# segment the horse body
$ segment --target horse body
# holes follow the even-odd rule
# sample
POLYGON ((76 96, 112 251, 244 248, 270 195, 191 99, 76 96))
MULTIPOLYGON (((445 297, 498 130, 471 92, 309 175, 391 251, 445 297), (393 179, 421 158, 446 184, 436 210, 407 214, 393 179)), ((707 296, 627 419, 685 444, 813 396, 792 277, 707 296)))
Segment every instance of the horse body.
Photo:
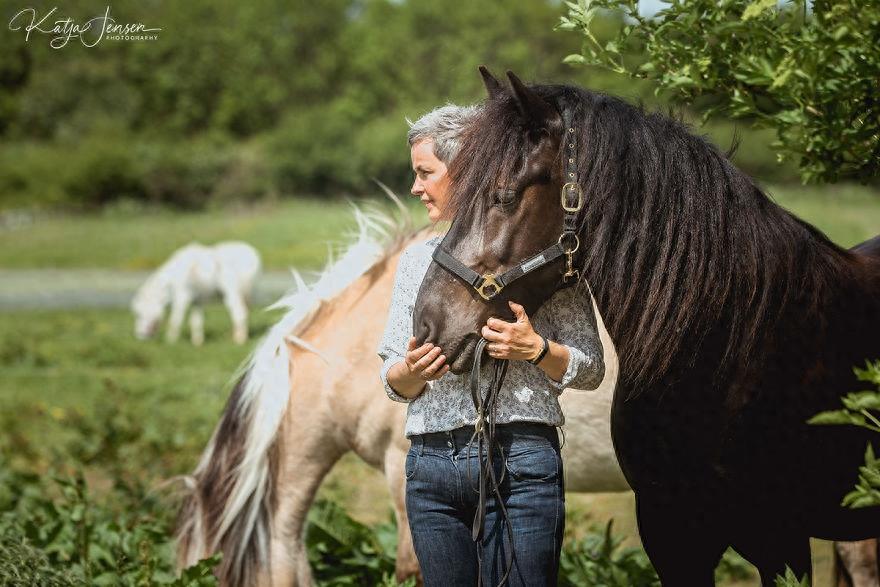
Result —
MULTIPOLYGON (((851 367, 880 354, 880 292, 875 261, 854 254, 841 256, 845 268, 835 276, 835 294, 823 298, 815 314, 805 313, 797 302, 780 317, 780 328, 757 353, 763 356, 762 368, 736 386, 717 383, 711 367, 720 363, 719 336, 708 336, 692 367, 674 371, 647 389, 622 374, 612 412, 612 431, 620 464, 636 492, 640 535, 665 584, 711 584, 711 570, 729 544, 759 567, 765 585, 788 564, 800 575, 810 571, 809 536, 835 540, 860 540, 877 536, 880 531, 880 509, 852 510, 840 507, 840 499, 853 487, 866 445, 872 440, 870 431, 853 427, 825 427, 806 425, 806 420, 820 411, 840 408, 840 395, 860 389, 851 367), (692 561, 682 561, 679 550, 668 545, 676 541, 698 545, 702 567, 692 561)), ((722 321, 719 331, 730 326, 722 321)))
MULTIPOLYGON (((851 367, 880 356, 880 267, 876 258, 877 238, 849 252, 837 247, 815 229, 780 208, 712 146, 664 116, 644 112, 615 98, 567 86, 526 86, 510 73, 511 93, 488 81, 489 101, 464 138, 460 155, 451 168, 455 219, 440 247, 479 273, 502 274, 555 242, 564 226, 559 194, 565 182, 575 182, 586 198, 576 228, 578 269, 591 286, 620 355, 620 374, 612 409, 612 434, 619 463, 636 494, 640 538, 665 585, 712 586, 713 571, 724 550, 731 545, 759 568, 765 586, 788 564, 799 576, 810 572, 809 536, 851 540, 880 535, 880 507, 849 511, 839 503, 854 482, 872 432, 862 428, 806 425, 806 420, 823 410, 840 408, 840 396, 860 388, 851 367), (516 195, 502 202, 496 195, 500 186, 516 195)), ((430 338, 451 356, 452 370, 463 370, 472 356, 475 326, 514 298, 531 312, 562 285, 562 263, 536 271, 487 303, 438 263, 429 268, 416 302, 414 321, 418 345, 430 338)), ((563 207, 573 205, 563 191, 563 207)))
POLYGON ((139 289, 132 301, 131 307, 136 316, 135 335, 142 339, 149 338, 158 330, 166 305, 171 305, 166 338, 170 343, 178 340, 186 312, 190 310, 190 327, 191 341, 195 346, 204 342, 204 325, 203 304, 216 294, 220 294, 229 312, 233 325, 233 340, 242 345, 248 338, 248 306, 261 264, 259 255, 253 247, 243 242, 227 241, 210 247, 195 242, 178 249, 139 289))

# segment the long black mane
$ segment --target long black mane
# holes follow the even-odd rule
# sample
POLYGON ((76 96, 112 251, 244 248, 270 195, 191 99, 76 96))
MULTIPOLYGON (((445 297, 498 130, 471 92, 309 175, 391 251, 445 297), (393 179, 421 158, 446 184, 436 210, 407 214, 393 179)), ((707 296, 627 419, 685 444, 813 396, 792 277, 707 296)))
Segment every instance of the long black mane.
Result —
MULTIPOLYGON (((841 260, 850 254, 833 244, 820 232, 772 202, 750 177, 737 169, 720 150, 678 120, 631 105, 614 97, 569 86, 541 85, 530 87, 547 101, 569 110, 576 133, 579 177, 586 200, 580 223, 582 276, 588 280, 618 349, 622 376, 635 386, 650 385, 674 369, 691 367, 708 346, 718 352, 715 375, 721 377, 764 359, 765 344, 778 321, 794 315, 806 321, 819 319, 820 305, 849 266, 841 260)), ((452 198, 449 204, 455 215, 483 213, 482 199, 492 192, 491 188, 514 174, 527 155, 525 122, 510 94, 504 93, 490 100, 462 138, 462 149, 450 169, 452 198)))

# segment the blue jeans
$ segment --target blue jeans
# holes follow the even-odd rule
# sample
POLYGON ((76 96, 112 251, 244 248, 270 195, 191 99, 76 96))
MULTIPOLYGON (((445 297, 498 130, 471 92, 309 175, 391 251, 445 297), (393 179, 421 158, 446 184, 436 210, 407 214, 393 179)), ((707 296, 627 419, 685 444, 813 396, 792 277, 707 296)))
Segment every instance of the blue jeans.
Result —
MULTIPOLYGON (((406 506, 415 550, 426 587, 471 587, 477 585, 479 555, 482 560, 482 583, 488 587, 498 585, 504 573, 511 546, 494 493, 488 497, 483 539, 479 548, 472 538, 472 525, 477 505, 478 461, 475 440, 468 457, 466 446, 474 431, 471 425, 451 431, 412 436, 405 463, 406 484, 406 506)), ((501 492, 514 537, 514 565, 506 585, 530 587, 556 585, 564 525, 565 504, 562 462, 556 428, 545 424, 518 422, 496 426, 497 446, 493 462, 496 478, 503 474, 501 492)))

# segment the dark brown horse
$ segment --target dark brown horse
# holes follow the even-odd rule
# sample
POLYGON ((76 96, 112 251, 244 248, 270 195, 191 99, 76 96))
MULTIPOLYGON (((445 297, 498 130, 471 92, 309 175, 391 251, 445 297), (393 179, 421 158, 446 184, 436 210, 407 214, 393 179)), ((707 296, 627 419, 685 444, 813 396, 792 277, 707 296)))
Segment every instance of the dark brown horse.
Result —
MULTIPOLYGON (((810 572, 809 537, 855 541, 880 535, 880 508, 846 509, 839 502, 854 484, 871 432, 860 428, 809 426, 805 421, 822 410, 838 409, 841 395, 860 388, 851 367, 880 356, 880 257, 876 241, 848 251, 833 244, 821 232, 778 206, 720 151, 676 120, 637 108, 617 98, 565 85, 524 86, 512 73, 510 92, 483 70, 489 96, 481 115, 467 132, 452 173, 454 221, 440 247, 478 274, 502 274, 555 243, 564 229, 560 192, 565 182, 578 183, 585 199, 574 224, 580 247, 569 237, 564 241, 583 282, 590 283, 620 356, 620 376, 612 410, 612 431, 618 460, 636 493, 639 535, 665 586, 713 586, 713 568, 729 545, 757 566, 765 586, 788 565, 800 576, 810 572)), ((480 327, 491 314, 512 320, 506 301, 517 300, 531 314, 562 285, 565 255, 513 282, 488 301, 438 262, 430 266, 415 304, 414 327, 419 344, 429 339, 443 348, 454 373, 465 371, 471 365, 480 327)), ((574 209, 578 190, 570 187, 562 201, 574 209)))

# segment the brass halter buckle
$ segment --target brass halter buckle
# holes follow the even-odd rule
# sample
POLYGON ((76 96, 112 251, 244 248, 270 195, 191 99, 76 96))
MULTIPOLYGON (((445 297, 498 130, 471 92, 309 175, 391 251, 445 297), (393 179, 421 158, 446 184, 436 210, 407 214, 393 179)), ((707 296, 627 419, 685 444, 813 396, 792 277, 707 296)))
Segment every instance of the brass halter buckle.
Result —
POLYGON ((494 273, 487 273, 481 276, 483 280, 479 287, 475 288, 477 292, 484 300, 489 301, 504 289, 502 285, 496 282, 494 273))
POLYGON ((584 198, 582 189, 579 183, 573 182, 568 182, 563 185, 561 191, 561 207, 567 212, 575 213, 580 211, 583 206, 584 198), (568 196, 570 195, 577 195, 577 203, 574 207, 568 206, 568 196))

